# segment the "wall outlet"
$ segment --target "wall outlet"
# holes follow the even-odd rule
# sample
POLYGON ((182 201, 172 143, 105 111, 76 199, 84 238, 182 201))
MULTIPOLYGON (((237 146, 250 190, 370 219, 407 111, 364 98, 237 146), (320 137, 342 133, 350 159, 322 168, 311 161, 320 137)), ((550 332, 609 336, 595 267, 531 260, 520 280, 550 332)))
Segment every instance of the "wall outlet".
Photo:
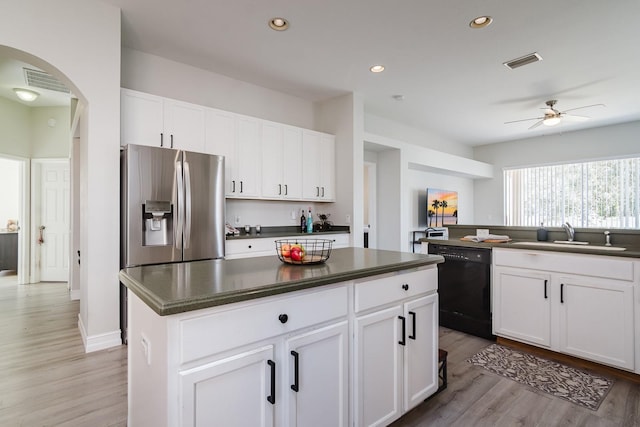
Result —
POLYGON ((241 223, 241 219, 239 215, 236 215, 235 218, 235 224, 238 225, 241 223))
POLYGON ((290 216, 292 221, 297 219, 296 211, 295 210, 291 210, 290 216))

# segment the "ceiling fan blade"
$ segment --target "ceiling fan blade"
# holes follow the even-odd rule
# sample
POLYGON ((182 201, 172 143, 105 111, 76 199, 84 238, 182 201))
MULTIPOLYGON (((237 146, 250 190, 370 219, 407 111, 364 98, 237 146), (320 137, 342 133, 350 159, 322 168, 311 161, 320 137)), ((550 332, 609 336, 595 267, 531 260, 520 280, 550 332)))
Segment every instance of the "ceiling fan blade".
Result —
POLYGON ((528 130, 534 129, 541 125, 542 124, 544 120, 540 120, 528 128, 528 130))
POLYGON ((594 105, 590 105, 564 110, 563 113, 565 113, 571 111, 575 111, 575 110, 587 108, 600 106, 601 107, 605 107, 605 104, 592 104, 594 105))
POLYGON ((512 121, 504 122, 504 124, 516 123, 519 122, 535 120, 540 120, 544 118, 545 117, 538 117, 534 118, 531 118, 518 120, 512 121))
POLYGON ((569 121, 578 122, 582 122, 586 121, 590 119, 590 117, 584 116, 571 115, 567 114, 562 114, 561 118, 569 121))

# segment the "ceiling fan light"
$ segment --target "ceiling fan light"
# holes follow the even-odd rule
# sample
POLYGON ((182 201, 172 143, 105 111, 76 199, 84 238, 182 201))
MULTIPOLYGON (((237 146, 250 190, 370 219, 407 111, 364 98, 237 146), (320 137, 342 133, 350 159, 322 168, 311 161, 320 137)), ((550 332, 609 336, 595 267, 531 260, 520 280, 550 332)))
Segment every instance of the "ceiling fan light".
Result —
POLYGON ((546 118, 543 120, 543 124, 547 126, 554 126, 560 123, 561 119, 561 118, 556 116, 554 117, 550 117, 546 118))
POLYGON ((36 101, 34 100, 38 98, 39 94, 39 93, 27 89, 19 88, 13 88, 14 91, 18 97, 20 99, 26 102, 31 102, 36 101))

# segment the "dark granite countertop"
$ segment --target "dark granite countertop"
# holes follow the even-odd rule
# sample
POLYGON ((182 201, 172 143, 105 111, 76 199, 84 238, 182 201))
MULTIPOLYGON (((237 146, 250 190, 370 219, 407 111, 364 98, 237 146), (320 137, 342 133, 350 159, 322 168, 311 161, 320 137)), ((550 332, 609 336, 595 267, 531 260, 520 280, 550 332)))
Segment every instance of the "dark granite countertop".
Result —
MULTIPOLYGON (((592 244, 584 246, 580 245, 562 244, 547 245, 543 246, 534 240, 520 239, 515 239, 509 242, 501 243, 493 243, 465 241, 458 238, 452 238, 447 240, 429 239, 423 238, 419 241, 437 244, 464 247, 489 248, 505 248, 527 250, 535 250, 599 255, 634 258, 640 258, 640 246, 634 245, 613 245, 626 248, 622 251, 616 251, 586 247, 587 246, 601 246, 596 244, 592 244)), ((545 243, 553 243, 549 241, 545 243)))
POLYGON ((331 226, 331 230, 321 231, 315 231, 312 233, 304 233, 300 232, 300 227, 296 226, 279 226, 267 227, 263 226, 260 233, 257 233, 255 227, 251 227, 250 232, 246 233, 243 227, 239 227, 240 234, 236 235, 227 235, 226 240, 250 239, 257 238, 275 238, 289 236, 306 236, 316 238, 323 235, 338 234, 349 234, 350 230, 349 226, 331 226))
POLYGON ((272 256, 225 260, 211 260, 143 266, 123 269, 119 275, 121 282, 132 292, 140 298, 159 315, 168 315, 295 291, 360 278, 439 263, 445 260, 439 256, 349 247, 333 250, 329 259, 324 264, 308 265, 291 265, 282 263, 276 255, 272 256))

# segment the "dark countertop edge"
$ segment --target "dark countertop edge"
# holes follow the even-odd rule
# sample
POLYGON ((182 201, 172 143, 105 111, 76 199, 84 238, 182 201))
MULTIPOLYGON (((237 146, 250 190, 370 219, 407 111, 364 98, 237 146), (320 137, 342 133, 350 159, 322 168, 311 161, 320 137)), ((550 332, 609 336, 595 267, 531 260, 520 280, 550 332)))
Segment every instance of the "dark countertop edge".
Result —
POLYGON ((317 238, 323 235, 350 234, 350 230, 338 230, 334 231, 315 232, 311 233, 291 232, 270 232, 257 234, 253 233, 251 234, 229 235, 225 236, 227 241, 234 240, 253 239, 260 238, 270 238, 293 237, 293 236, 301 238, 305 237, 312 238, 317 238))
POLYGON ((515 239, 509 242, 500 243, 475 242, 456 239, 451 239, 445 240, 421 238, 417 240, 422 242, 452 246, 464 247, 487 248, 501 248, 521 250, 535 250, 553 252, 572 253, 603 256, 611 256, 629 258, 640 258, 640 248, 623 245, 618 246, 627 248, 623 251, 614 251, 591 249, 585 249, 579 245, 563 245, 559 243, 557 247, 543 246, 539 246, 535 245, 534 241, 515 239), (530 245, 524 244, 528 242, 534 243, 530 245), (513 243, 520 243, 514 246, 513 243))
POLYGON ((255 299, 297 291, 352 280, 403 270, 417 268, 444 262, 444 257, 431 255, 427 258, 402 262, 341 273, 331 274, 321 278, 313 278, 283 282, 251 289, 234 292, 229 292, 225 294, 205 297, 187 302, 183 300, 166 303, 158 299, 151 293, 147 292, 144 286, 129 277, 124 271, 120 271, 119 277, 123 284, 149 306, 155 312, 161 316, 165 316, 255 299))

